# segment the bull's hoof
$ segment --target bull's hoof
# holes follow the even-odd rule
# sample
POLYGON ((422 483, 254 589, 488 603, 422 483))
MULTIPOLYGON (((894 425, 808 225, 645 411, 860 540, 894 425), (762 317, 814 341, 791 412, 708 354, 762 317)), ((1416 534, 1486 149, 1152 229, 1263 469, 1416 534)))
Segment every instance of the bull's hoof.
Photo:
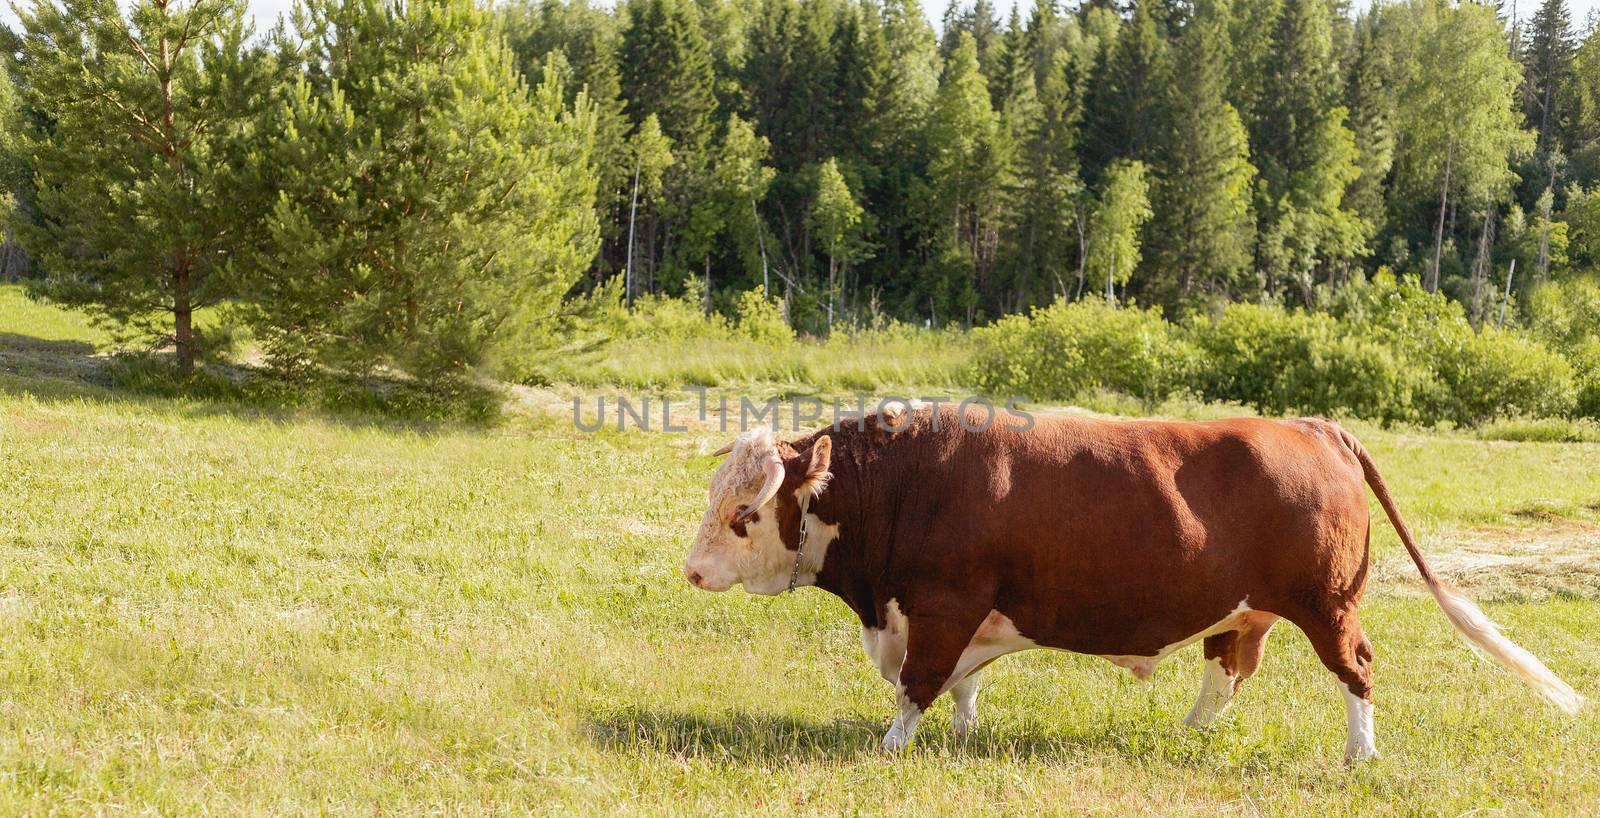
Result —
POLYGON ((1374 745, 1370 744, 1358 744, 1356 745, 1347 745, 1344 758, 1344 764, 1345 768, 1351 768, 1369 760, 1378 758, 1379 754, 1374 745))
POLYGON ((883 737, 883 746, 886 751, 893 753, 899 753, 905 751, 911 743, 911 736, 902 731, 897 721, 883 737))
POLYGON ((977 729, 979 725, 979 719, 976 713, 972 713, 964 714, 958 711, 952 717, 952 729, 956 736, 960 737, 964 737, 977 729))

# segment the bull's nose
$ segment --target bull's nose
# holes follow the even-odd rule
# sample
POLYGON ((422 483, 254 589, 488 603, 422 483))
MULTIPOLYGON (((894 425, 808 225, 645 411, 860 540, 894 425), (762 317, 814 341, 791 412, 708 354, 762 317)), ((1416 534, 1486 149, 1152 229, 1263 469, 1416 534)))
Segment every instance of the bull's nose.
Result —
POLYGON ((686 566, 684 572, 687 579, 690 583, 698 588, 703 588, 705 580, 702 574, 695 570, 686 566))

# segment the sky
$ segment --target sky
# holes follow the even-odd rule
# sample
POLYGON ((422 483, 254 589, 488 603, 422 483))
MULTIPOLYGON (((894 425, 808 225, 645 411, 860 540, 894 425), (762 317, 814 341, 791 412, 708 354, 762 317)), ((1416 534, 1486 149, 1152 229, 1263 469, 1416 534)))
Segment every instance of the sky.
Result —
MULTIPOLYGON (((250 10, 256 19, 256 30, 261 33, 270 28, 280 14, 286 13, 295 0, 250 0, 250 10)), ((1582 28, 1583 22, 1590 13, 1600 12, 1600 0, 1566 0, 1575 27, 1582 28)), ((15 29, 18 19, 10 6, 11 1, 25 6, 33 0, 0 0, 0 21, 15 29)), ((1508 7, 1516 3, 1518 16, 1524 19, 1530 18, 1541 0, 1504 0, 1508 7)), ((926 10, 936 27, 948 0, 921 0, 926 10)), ((1027 9, 1031 8, 1032 0, 1018 0, 1022 3, 1025 18, 1027 9)), ((1368 0, 1354 0, 1356 5, 1364 6, 1368 0)), ((1006 8, 1005 0, 994 3, 998 7, 1006 8)))

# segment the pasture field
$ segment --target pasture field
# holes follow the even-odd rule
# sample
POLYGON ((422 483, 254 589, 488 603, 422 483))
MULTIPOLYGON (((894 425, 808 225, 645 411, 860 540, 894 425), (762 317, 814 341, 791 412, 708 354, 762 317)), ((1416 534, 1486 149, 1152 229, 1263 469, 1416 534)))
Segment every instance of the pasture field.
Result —
MULTIPOLYGON (((572 391, 525 391, 494 425, 400 423, 367 416, 129 395, 77 376, 98 339, 83 324, 7 300, 0 324, 0 814, 419 814, 1291 814, 1594 814, 1600 810, 1600 705, 1569 719, 1463 646, 1419 582, 1380 512, 1374 519, 1375 576, 1362 616, 1375 647, 1379 759, 1347 772, 1340 763, 1346 723, 1336 686, 1292 625, 1275 630, 1263 666, 1216 729, 1197 734, 1178 724, 1200 682, 1199 646, 1177 653, 1146 683, 1096 658, 1037 652, 1001 659, 986 672, 979 731, 963 741, 949 734, 947 701, 927 718, 914 751, 891 757, 878 749, 893 697, 862 655, 858 628, 842 604, 814 589, 773 599, 695 591, 679 575, 722 433, 577 432, 565 414, 572 391)), ((1469 434, 1388 432, 1356 423, 1428 554, 1519 641, 1590 698, 1600 698, 1600 443, 1486 441, 1469 434)))

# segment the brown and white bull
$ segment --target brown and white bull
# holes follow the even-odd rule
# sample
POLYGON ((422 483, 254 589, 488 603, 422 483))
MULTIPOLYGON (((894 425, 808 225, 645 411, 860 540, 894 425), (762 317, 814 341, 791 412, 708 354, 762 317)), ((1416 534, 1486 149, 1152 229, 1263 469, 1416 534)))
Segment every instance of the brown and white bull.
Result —
POLYGON ((1042 416, 1026 431, 1001 422, 984 431, 968 430, 954 408, 946 407, 829 428, 788 443, 763 430, 742 435, 712 479, 709 506, 683 571, 698 588, 776 594, 797 585, 815 585, 841 598, 861 620, 866 652, 898 693, 899 711, 883 740, 894 751, 910 744, 922 714, 939 694, 953 693, 957 733, 975 726, 979 671, 999 656, 1036 646, 1102 656, 1143 679, 1171 652, 1202 639, 1206 666, 1199 695, 1184 722, 1201 729, 1221 713, 1261 661, 1268 632, 1281 617, 1299 626, 1340 684, 1348 716, 1347 762, 1375 756, 1370 647, 1356 613, 1369 569, 1369 516, 1364 487, 1370 485, 1433 595, 1457 630, 1566 712, 1577 711, 1584 699, 1534 656, 1506 639, 1476 605, 1433 576, 1367 451, 1347 430, 1321 419, 1137 422, 1042 416))

